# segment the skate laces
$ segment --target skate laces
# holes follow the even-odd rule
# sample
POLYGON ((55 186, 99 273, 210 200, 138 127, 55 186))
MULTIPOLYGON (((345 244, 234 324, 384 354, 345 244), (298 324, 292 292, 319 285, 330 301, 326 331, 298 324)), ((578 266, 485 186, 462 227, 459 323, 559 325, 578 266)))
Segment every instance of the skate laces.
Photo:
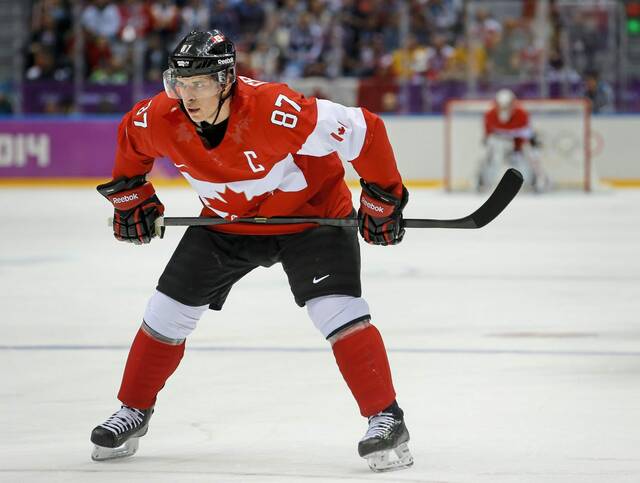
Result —
POLYGON ((396 419, 393 413, 389 412, 381 412, 369 418, 369 427, 365 435, 362 439, 377 438, 385 436, 396 424, 396 419))
POLYGON ((123 405, 120 410, 115 413, 102 424, 100 426, 105 428, 111 431, 117 435, 134 428, 138 425, 142 423, 145 414, 140 410, 123 405))

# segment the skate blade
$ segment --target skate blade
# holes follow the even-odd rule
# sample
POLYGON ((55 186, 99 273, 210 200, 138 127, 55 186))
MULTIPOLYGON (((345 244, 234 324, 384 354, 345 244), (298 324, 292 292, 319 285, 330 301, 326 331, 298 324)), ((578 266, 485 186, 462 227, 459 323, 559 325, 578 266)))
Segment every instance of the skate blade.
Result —
POLYGON ((122 458, 132 456, 137 452, 139 444, 139 438, 131 438, 119 447, 113 448, 102 447, 97 445, 95 445, 91 455, 92 460, 97 461, 103 461, 122 458))
POLYGON ((382 472, 399 470, 407 468, 413 465, 413 458, 409 450, 407 443, 403 443, 394 449, 376 452, 365 457, 371 470, 375 472, 382 472))

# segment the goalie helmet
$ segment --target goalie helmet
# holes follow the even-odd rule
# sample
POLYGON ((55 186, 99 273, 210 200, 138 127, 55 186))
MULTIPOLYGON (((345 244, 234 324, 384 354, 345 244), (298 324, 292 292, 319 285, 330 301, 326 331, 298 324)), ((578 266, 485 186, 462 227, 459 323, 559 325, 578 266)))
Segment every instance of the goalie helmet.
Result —
POLYGON ((211 83, 201 85, 196 97, 208 97, 218 93, 227 85, 236 81, 236 53, 234 44, 220 30, 211 30, 209 31, 193 31, 186 35, 178 44, 169 58, 169 67, 163 74, 164 87, 169 97, 179 99, 183 97, 179 88, 181 84, 179 78, 199 76, 210 76, 211 83))
POLYGON ((515 105, 516 97, 512 90, 506 89, 500 89, 497 93, 495 98, 495 102, 498 109, 498 117, 501 122, 507 122, 511 117, 515 105))

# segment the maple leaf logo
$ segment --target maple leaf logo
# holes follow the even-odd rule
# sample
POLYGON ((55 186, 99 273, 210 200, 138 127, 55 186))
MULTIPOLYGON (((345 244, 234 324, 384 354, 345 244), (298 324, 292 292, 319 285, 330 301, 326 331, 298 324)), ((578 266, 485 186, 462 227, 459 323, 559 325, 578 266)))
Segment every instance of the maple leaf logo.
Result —
POLYGON ((188 126, 186 122, 184 122, 179 124, 176 130, 176 138, 179 142, 188 143, 194 138, 194 134, 190 131, 188 126))
POLYGON ((216 212, 218 215, 230 220, 240 217, 253 217, 257 215, 261 202, 271 194, 267 193, 252 198, 251 200, 247 200, 245 192, 236 192, 225 184, 225 190, 222 192, 218 192, 216 198, 204 198, 204 202, 206 206, 216 212))
POLYGON ((342 137, 346 131, 347 126, 342 123, 339 120, 338 123, 341 126, 337 129, 337 133, 333 132, 329 134, 339 142, 341 142, 345 139, 342 137))

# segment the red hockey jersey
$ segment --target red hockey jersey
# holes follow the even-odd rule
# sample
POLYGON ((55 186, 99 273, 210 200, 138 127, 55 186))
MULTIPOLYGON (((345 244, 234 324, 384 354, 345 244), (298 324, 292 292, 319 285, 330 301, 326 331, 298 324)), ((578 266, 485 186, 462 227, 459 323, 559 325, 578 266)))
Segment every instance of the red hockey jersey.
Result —
POLYGON ((533 132, 530 126, 529 119, 529 114, 524 107, 516 104, 512 112, 511 118, 506 122, 500 121, 498 114, 499 111, 497 106, 493 106, 490 110, 486 112, 484 117, 485 133, 485 138, 494 134, 512 138, 514 141, 514 150, 521 150, 524 142, 530 140, 533 136, 533 132))
MULTIPOLYGON (((282 84, 267 83, 240 76, 231 103, 231 113, 223 140, 216 148, 207 149, 196 131, 195 125, 181 109, 177 100, 171 99, 163 92, 150 99, 139 102, 123 119, 119 127, 118 144, 113 173, 114 178, 148 174, 156 157, 168 157, 199 195, 204 206, 201 215, 227 218, 288 216, 305 217, 347 217, 352 211, 351 195, 344 181, 343 161, 350 162, 361 177, 400 197, 402 192, 402 182, 384 125, 379 117, 362 108, 347 107, 325 100, 305 97, 282 84)), ((301 231, 314 225, 262 225, 234 224, 211 227, 219 231, 248 234, 281 234, 301 231)))

